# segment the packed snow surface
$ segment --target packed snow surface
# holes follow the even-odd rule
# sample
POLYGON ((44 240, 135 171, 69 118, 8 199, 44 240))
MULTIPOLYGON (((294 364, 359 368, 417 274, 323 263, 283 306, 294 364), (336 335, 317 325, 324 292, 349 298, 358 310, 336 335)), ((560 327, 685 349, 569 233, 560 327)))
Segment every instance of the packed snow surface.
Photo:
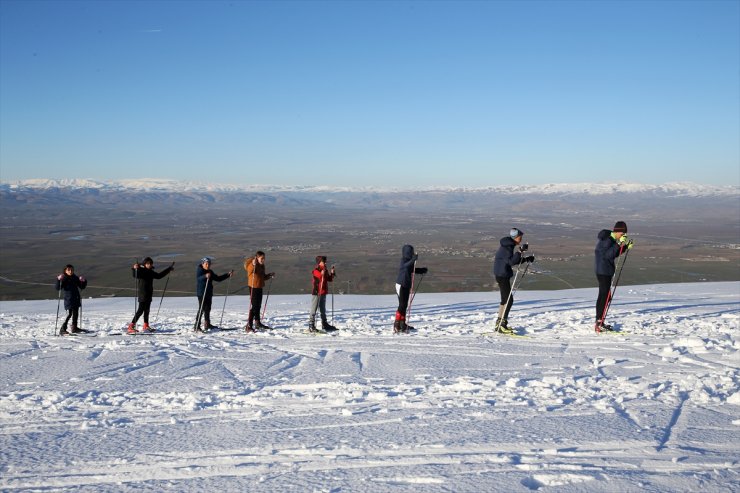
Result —
MULTIPOLYGON (((53 337, 57 300, 0 303, 0 490, 152 491, 471 491, 623 491, 740 491, 740 346, 740 283, 628 286, 619 290, 609 316, 622 333, 597 336, 593 331, 594 289, 519 292, 509 321, 525 338, 489 334, 498 306, 498 293, 420 293, 413 302, 410 321, 419 331, 411 335, 392 335, 395 296, 334 296, 334 323, 342 330, 335 336, 306 334, 309 296, 269 296, 266 317, 273 330, 249 335, 240 330, 192 333, 196 298, 165 298, 154 335, 121 335, 134 310, 133 298, 84 300, 83 327, 97 331, 92 335, 53 337)), ((231 296, 226 301, 222 327, 236 330, 244 325, 249 299, 231 296)), ((224 298, 214 298, 213 322, 219 324, 224 298)))

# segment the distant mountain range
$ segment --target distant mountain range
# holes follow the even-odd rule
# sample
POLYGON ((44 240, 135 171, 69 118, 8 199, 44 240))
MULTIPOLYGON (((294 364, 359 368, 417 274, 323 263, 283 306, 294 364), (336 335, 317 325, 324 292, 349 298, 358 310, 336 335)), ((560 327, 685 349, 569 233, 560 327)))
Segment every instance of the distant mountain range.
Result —
POLYGON ((516 185, 475 188, 469 187, 441 187, 418 189, 391 189, 350 187, 210 184, 160 179, 105 181, 79 179, 45 180, 39 179, 0 183, 0 205, 9 210, 15 207, 95 207, 138 208, 149 210, 173 207, 178 209, 212 207, 249 209, 260 208, 270 211, 290 211, 294 208, 321 211, 406 211, 424 214, 434 213, 475 214, 487 216, 505 215, 517 217, 537 215, 543 218, 579 217, 617 213, 624 217, 641 218, 653 220, 679 220, 722 221, 734 225, 738 223, 737 214, 740 209, 740 187, 702 185, 690 183, 670 183, 659 185, 627 183, 516 185))
POLYGON ((21 193, 25 191, 57 190, 62 189, 133 192, 210 193, 314 193, 326 194, 337 193, 395 193, 402 192, 425 193, 465 193, 484 194, 489 193, 513 195, 525 194, 548 195, 587 195, 646 194, 667 197, 735 196, 740 196, 740 185, 719 186, 677 182, 656 185, 632 183, 561 183, 534 185, 503 185, 488 187, 449 187, 401 188, 321 186, 247 185, 205 183, 165 179, 144 178, 140 179, 111 180, 71 179, 31 179, 12 182, 0 182, 0 192, 21 193))

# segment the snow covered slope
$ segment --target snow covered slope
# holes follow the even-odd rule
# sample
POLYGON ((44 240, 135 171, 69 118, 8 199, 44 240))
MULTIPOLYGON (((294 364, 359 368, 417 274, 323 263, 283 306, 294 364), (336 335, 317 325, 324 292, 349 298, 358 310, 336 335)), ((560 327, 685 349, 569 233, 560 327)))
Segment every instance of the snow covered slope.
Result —
MULTIPOLYGON (((486 336, 497 309, 497 293, 418 294, 411 311, 412 324, 420 330, 414 335, 394 336, 391 332, 395 296, 335 296, 334 323, 343 329, 337 336, 305 335, 309 296, 270 296, 266 313, 274 331, 249 335, 237 330, 195 335, 190 331, 196 307, 195 298, 165 299, 157 325, 160 335, 120 335, 133 310, 132 298, 84 300, 84 326, 98 331, 93 336, 52 337, 57 300, 0 303, 0 490, 73 489, 84 491, 386 491, 740 491, 740 283, 631 286, 620 291, 610 313, 624 333, 598 336, 591 331, 595 289, 518 293, 510 321, 528 337, 486 336)), ((243 325, 249 300, 243 297, 229 297, 223 326, 236 329, 243 325)), ((223 298, 214 299, 214 320, 219 321, 223 298)))

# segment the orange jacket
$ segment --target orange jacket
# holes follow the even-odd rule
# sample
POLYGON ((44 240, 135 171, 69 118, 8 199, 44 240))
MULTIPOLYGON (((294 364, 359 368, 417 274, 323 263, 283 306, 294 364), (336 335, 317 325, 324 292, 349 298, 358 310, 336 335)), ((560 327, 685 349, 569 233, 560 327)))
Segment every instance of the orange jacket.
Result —
POLYGON ((244 268, 247 273, 248 286, 252 288, 263 288, 265 285, 265 281, 272 276, 265 274, 265 265, 255 261, 255 257, 249 257, 244 262, 244 268))

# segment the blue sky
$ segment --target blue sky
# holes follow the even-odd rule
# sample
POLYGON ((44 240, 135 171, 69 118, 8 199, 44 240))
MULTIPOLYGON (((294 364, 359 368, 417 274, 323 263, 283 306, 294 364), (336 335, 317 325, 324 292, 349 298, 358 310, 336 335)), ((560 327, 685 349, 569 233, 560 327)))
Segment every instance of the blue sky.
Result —
POLYGON ((79 178, 112 179, 150 177, 242 184, 265 184, 379 186, 456 186, 625 181, 656 183, 672 181, 740 185, 740 1, 632 1, 324 2, 30 1, 0 0, 0 180, 7 181, 30 178, 79 178))

